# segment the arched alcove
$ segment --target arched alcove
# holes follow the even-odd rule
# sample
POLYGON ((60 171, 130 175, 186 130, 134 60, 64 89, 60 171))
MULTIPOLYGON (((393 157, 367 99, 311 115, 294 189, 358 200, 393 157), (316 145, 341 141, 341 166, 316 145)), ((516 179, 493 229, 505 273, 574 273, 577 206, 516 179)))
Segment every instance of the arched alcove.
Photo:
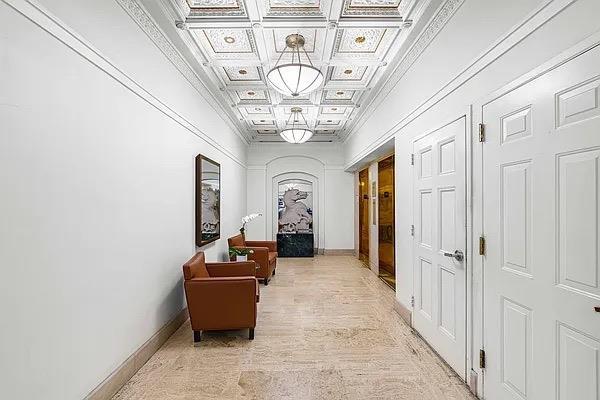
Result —
POLYGON ((266 165, 266 207, 265 211, 266 223, 266 236, 272 240, 276 240, 276 236, 278 229, 278 187, 281 182, 288 180, 301 180, 312 184, 313 194, 313 229, 315 240, 315 248, 323 249, 325 241, 323 236, 324 228, 324 217, 323 213, 324 207, 324 177, 325 165, 320 161, 311 157, 297 156, 287 156, 273 159, 266 165))

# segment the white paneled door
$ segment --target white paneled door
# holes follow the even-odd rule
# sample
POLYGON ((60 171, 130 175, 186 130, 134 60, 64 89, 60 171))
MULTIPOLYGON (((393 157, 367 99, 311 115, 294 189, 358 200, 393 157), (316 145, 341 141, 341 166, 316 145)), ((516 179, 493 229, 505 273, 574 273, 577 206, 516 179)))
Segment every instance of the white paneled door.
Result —
POLYGON ((600 50, 595 48, 484 105, 482 109, 482 120, 485 125, 485 142, 481 144, 483 197, 482 202, 483 230, 487 246, 483 262, 484 286, 484 344, 487 362, 484 377, 484 397, 489 400, 600 400, 600 313, 594 309, 600 305, 599 231, 600 200, 600 50))
POLYGON ((414 141, 414 264, 413 268, 415 301, 412 318, 413 326, 452 367, 461 377, 465 378, 466 360, 466 277, 464 256, 466 252, 465 147, 466 119, 463 117, 414 141))

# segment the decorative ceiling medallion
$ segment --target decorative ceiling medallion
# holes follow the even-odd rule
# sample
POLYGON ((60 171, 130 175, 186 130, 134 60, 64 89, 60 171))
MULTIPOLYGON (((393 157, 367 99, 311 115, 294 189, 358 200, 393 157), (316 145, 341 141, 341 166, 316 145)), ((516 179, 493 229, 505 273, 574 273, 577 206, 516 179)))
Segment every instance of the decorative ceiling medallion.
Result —
POLYGON ((343 90, 324 90, 321 99, 321 105, 337 105, 341 104, 346 105, 351 105, 351 103, 354 98, 355 94, 355 90, 343 90))
POLYGON ((271 101, 270 97, 267 91, 265 90, 245 89, 247 90, 239 90, 230 93, 233 97, 232 100, 238 104, 243 105, 245 104, 250 105, 254 105, 265 106, 270 105, 271 101))
POLYGON ((343 82, 345 81, 350 82, 362 81, 365 76, 368 67, 364 66, 360 66, 358 67, 347 68, 333 67, 330 68, 328 77, 330 81, 343 82))
POLYGON ((375 53, 381 44, 387 30, 386 28, 347 28, 345 29, 341 29, 338 35, 337 53, 375 53))
POLYGON ((278 28, 272 30, 272 36, 271 34, 273 48, 277 54, 283 53, 288 48, 286 44, 286 38, 292 34, 299 34, 303 36, 305 41, 304 45, 304 49, 306 52, 311 54, 315 52, 317 37, 317 30, 313 28, 278 28))
POLYGON ((326 106, 328 107, 322 107, 321 110, 321 116, 324 116, 332 114, 335 115, 341 115, 345 114, 348 108, 346 107, 332 107, 326 106))
POLYGON ((233 82, 262 82, 263 80, 261 71, 259 67, 248 67, 240 69, 241 68, 230 66, 226 66, 222 68, 228 81, 233 82))

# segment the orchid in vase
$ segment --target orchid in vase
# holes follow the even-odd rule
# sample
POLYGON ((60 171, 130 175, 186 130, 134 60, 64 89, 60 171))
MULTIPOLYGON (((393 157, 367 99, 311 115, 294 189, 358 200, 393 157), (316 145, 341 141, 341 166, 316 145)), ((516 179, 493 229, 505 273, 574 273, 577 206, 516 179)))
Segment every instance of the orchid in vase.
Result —
POLYGON ((246 224, 256 218, 263 215, 261 214, 263 213, 254 213, 247 215, 242 218, 242 225, 240 229, 240 233, 244 236, 246 224))

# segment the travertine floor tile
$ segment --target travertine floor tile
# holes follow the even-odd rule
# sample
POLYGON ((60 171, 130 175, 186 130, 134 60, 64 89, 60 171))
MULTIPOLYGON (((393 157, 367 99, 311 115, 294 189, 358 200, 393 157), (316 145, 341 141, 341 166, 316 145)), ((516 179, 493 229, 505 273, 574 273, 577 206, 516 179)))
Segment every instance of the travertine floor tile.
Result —
POLYGON ((114 400, 191 400, 211 399, 234 400, 248 399, 259 400, 279 399, 300 400, 367 400, 469 400, 474 399, 461 381, 400 318, 393 309, 394 293, 355 258, 341 256, 320 256, 313 259, 279 259, 276 275, 267 287, 262 285, 255 341, 248 341, 247 330, 205 333, 200 347, 194 347, 189 322, 184 324, 116 396, 114 400))

